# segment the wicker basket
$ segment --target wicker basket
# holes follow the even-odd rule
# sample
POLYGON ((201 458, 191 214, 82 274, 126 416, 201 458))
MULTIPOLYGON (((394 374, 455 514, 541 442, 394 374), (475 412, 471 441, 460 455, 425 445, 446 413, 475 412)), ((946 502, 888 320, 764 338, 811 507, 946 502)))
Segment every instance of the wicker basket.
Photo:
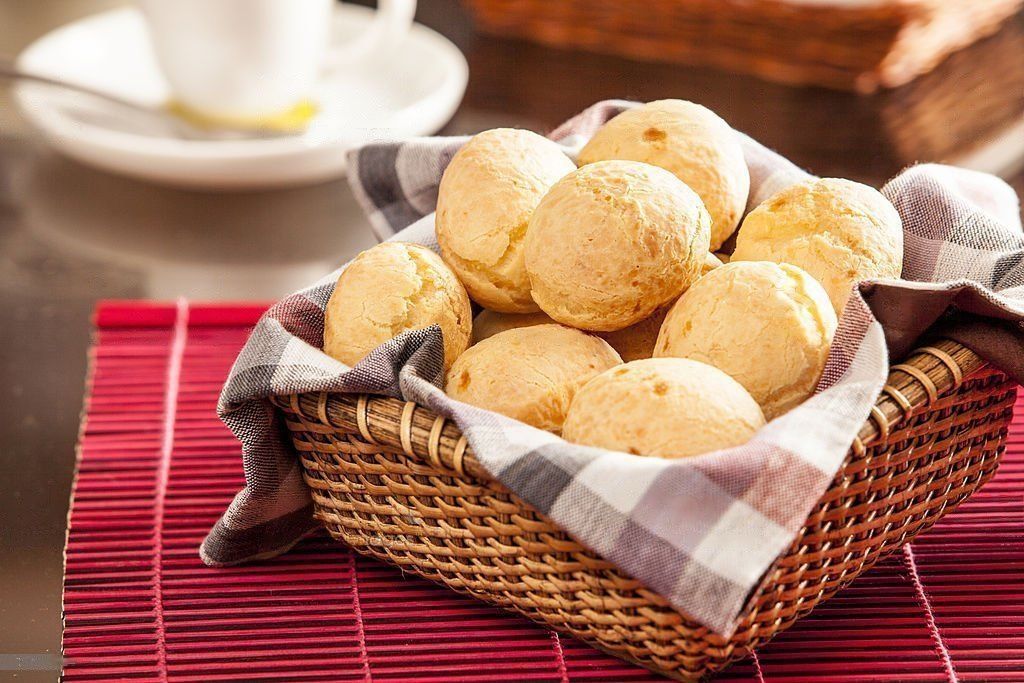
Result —
POLYGON ((863 3, 811 3, 788 0, 646 0, 642 3, 600 0, 465 0, 476 21, 485 32, 522 38, 558 47, 613 53, 639 59, 709 65, 786 83, 819 85, 865 92, 900 85, 933 68, 947 55, 991 33, 1021 6, 1021 0, 893 0, 863 3))
POLYGON ((290 430, 313 495, 315 514, 333 537, 362 552, 573 635, 605 651, 679 680, 694 680, 746 656, 963 501, 994 473, 1004 447, 1016 386, 966 348, 943 339, 918 350, 892 369, 887 385, 835 479, 789 549, 778 560, 748 601, 740 626, 731 638, 719 637, 671 608, 665 600, 576 542, 482 471, 456 426, 422 407, 393 399, 318 393, 274 398, 290 430))

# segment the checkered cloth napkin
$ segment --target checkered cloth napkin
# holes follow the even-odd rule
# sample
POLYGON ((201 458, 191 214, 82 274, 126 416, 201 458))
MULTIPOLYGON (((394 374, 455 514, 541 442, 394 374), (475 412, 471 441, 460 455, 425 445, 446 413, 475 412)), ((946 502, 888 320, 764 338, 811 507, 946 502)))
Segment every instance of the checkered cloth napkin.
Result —
MULTIPOLYGON (((676 607, 717 632, 728 635, 753 588, 792 539, 832 479, 886 380, 890 360, 908 351, 925 329, 935 324, 1023 379, 1024 247, 1017 197, 1007 185, 992 176, 943 166, 923 165, 906 170, 882 190, 902 215, 905 232, 904 281, 862 283, 845 308, 818 392, 801 406, 767 424, 747 445, 683 460, 644 458, 577 445, 502 416, 450 400, 443 394, 442 339, 438 327, 401 334, 350 368, 322 353, 323 312, 339 272, 277 303, 261 319, 235 364, 221 396, 219 414, 242 442, 247 483, 204 542, 200 554, 209 565, 228 565, 283 552, 314 527, 308 493, 288 437, 266 396, 321 391, 381 394, 413 400, 455 420, 467 437, 477 458, 490 473, 580 541, 668 599, 676 607)), ((350 154, 350 179, 381 237, 436 247, 432 212, 442 171, 465 138, 436 138, 367 146, 350 154)), ((741 136, 751 176, 750 207, 809 175, 746 136, 741 136)), ((603 122, 633 103, 609 101, 591 107, 550 134, 572 156, 603 122)))

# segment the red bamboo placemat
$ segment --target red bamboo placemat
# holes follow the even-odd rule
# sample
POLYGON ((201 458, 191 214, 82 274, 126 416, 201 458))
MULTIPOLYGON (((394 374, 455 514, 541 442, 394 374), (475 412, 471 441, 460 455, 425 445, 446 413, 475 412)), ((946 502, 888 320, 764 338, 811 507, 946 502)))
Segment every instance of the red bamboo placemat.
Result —
MULTIPOLYGON (((661 679, 571 639, 356 554, 325 537, 309 538, 284 557, 244 567, 210 570, 197 557, 197 546, 244 480, 238 444, 215 416, 216 397, 235 355, 263 307, 252 305, 203 305, 112 302, 99 306, 66 553, 64 628, 65 681, 125 679, 187 681, 235 680, 430 681, 641 681, 661 679)), ((982 491, 901 553, 884 562, 766 647, 756 659, 733 666, 716 681, 1023 681, 1024 673, 1024 400, 999 473, 982 491)))

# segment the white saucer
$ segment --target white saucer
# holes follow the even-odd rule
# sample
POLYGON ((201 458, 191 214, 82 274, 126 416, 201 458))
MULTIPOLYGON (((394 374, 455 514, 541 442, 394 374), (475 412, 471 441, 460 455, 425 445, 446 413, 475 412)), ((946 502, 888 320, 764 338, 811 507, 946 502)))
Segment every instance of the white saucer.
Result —
MULTIPOLYGON (((314 97, 321 110, 305 134, 288 138, 207 142, 160 137, 122 125, 109 110, 101 116, 88 116, 102 107, 92 98, 34 84, 20 84, 15 96, 26 118, 39 129, 58 150, 86 164, 117 173, 178 186, 213 189, 255 188, 316 182, 344 175, 346 150, 373 140, 394 139, 434 133, 452 116, 465 90, 469 72, 464 56, 449 40, 422 25, 414 25, 405 41, 385 59, 366 62, 323 79, 314 97)), ((171 92, 157 67, 140 13, 131 7, 98 14, 53 31, 26 48, 17 61, 23 70, 79 83, 155 107, 167 101, 171 92)), ((333 39, 341 44, 360 34, 374 17, 371 9, 339 3, 334 18, 333 39)))

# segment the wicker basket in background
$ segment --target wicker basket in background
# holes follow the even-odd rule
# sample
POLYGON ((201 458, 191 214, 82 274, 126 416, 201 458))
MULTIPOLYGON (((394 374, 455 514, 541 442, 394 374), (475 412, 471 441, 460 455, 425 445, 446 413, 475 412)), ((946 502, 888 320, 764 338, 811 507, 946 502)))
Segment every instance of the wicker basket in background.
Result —
POLYGON ((645 0, 639 3, 610 0, 465 0, 480 28, 488 33, 523 38, 553 46, 611 53, 639 59, 708 65, 792 84, 808 84, 870 92, 882 87, 896 87, 930 70, 946 56, 992 32, 1020 8, 1024 0, 897 0, 810 2, 790 0, 645 0))
POLYGON ((953 509, 993 474, 1003 450, 1015 395, 1015 385, 963 346, 946 339, 921 348, 893 368, 884 390, 837 476, 793 542, 751 597, 734 636, 719 637, 671 608, 667 601, 579 544, 488 475, 477 462, 455 425, 415 404, 388 398, 319 393, 274 398, 289 427, 313 495, 315 514, 333 537, 362 552, 578 637, 601 649, 679 680, 694 680, 748 655, 877 562, 953 509))

